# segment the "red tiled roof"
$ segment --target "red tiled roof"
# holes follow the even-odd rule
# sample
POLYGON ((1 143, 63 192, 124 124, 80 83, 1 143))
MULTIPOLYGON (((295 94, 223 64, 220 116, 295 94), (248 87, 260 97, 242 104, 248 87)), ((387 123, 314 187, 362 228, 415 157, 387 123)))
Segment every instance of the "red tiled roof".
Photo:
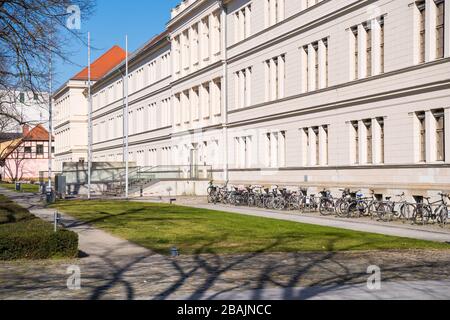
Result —
POLYGON ((49 139, 49 132, 41 125, 39 124, 32 129, 31 129, 27 135, 23 137, 23 140, 26 141, 48 141, 49 139))
MULTIPOLYGON (((100 79, 111 70, 119 64, 125 59, 126 53, 123 49, 118 46, 114 46, 91 64, 91 80, 95 81, 100 79)), ((71 79, 73 80, 88 80, 88 68, 86 67, 80 72, 71 79)))

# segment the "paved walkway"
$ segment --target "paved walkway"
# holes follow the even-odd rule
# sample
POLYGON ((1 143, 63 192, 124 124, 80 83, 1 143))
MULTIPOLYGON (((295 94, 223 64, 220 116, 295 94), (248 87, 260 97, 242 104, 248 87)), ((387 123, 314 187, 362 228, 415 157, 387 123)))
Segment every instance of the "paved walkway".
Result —
MULTIPOLYGON (((159 255, 128 241, 113 236, 63 214, 63 221, 68 228, 79 234, 81 258, 67 260, 0 262, 0 299, 208 299, 237 297, 259 299, 281 298, 285 299, 342 298, 358 299, 365 297, 360 293, 368 278, 367 269, 368 265, 377 265, 382 269, 382 284, 391 285, 394 291, 379 291, 373 298, 390 298, 397 293, 402 297, 408 294, 404 286, 405 281, 410 284, 409 297, 431 298, 429 293, 437 292, 439 299, 450 299, 450 291, 442 293, 442 281, 450 281, 450 250, 439 251, 425 250, 312 253, 255 253, 235 255, 201 255, 181 256, 175 259, 159 255), (68 278, 67 267, 77 265, 81 271, 81 290, 69 290, 65 284, 68 278), (337 293, 342 288, 346 294, 341 296, 337 293)), ((52 220, 53 210, 42 207, 37 196, 0 190, 41 218, 52 220)))

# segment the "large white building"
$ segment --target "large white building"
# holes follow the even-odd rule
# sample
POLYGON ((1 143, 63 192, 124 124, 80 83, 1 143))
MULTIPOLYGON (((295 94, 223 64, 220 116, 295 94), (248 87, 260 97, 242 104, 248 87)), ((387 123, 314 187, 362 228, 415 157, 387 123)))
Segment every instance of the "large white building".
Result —
MULTIPOLYGON (((88 145, 87 147, 88 135, 88 73, 88 69, 85 68, 69 80, 57 90, 53 95, 54 104, 53 122, 55 141, 55 170, 61 171, 63 162, 83 162, 87 161, 88 145)), ((120 47, 114 46, 104 54, 91 64, 91 83, 96 84, 94 83, 100 79, 108 72, 118 65, 125 57, 125 53, 120 47)))
MULTIPOLYGON (((336 189, 342 187, 373 189, 376 193, 391 194, 404 189, 410 195, 434 195, 437 191, 450 189, 450 0, 359 0, 229 0, 185 0, 173 10, 165 32, 153 39, 130 57, 130 73, 128 78, 129 108, 130 160, 141 166, 176 165, 212 165, 215 180, 249 184, 282 184, 336 189)), ((94 161, 123 161, 123 140, 125 67, 123 63, 95 83, 93 87, 93 113, 94 161)))

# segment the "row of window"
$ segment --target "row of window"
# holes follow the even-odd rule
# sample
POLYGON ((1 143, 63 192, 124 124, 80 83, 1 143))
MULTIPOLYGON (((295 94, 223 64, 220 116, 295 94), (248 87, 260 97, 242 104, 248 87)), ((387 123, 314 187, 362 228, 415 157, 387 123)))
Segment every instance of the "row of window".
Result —
POLYGON ((443 109, 438 109, 425 112, 424 111, 415 113, 415 137, 418 137, 418 142, 415 143, 419 146, 415 161, 422 162, 445 161, 446 157, 445 152, 445 118, 443 109))
POLYGON ((238 10, 234 14, 234 32, 235 42, 241 41, 247 38, 251 35, 251 23, 252 5, 248 4, 238 10))
MULTIPOLYGON (((145 106, 140 106, 129 111, 128 117, 129 135, 136 134, 169 126, 171 125, 171 113, 170 98, 162 99, 159 105, 155 102, 149 104, 145 106)), ((94 143, 95 143, 111 139, 115 139, 123 136, 123 113, 114 115, 93 124, 94 143)))
POLYGON ((274 25, 284 20, 285 16, 285 0, 265 0, 264 5, 264 16, 265 26, 266 28, 274 25))
POLYGON ((265 101, 271 101, 284 98, 285 86, 285 55, 280 55, 280 56, 269 59, 264 62, 265 82, 265 101))
MULTIPOLYGON (((36 142, 32 143, 27 143, 18 148, 17 153, 16 155, 13 155, 13 157, 17 157, 17 159, 27 159, 46 158, 48 155, 48 143, 40 142, 36 142)), ((53 153, 56 151, 52 145, 51 152, 53 153)))
POLYGON ((416 1, 416 26, 418 26, 419 32, 418 46, 419 50, 418 63, 422 63, 427 62, 444 57, 444 46, 445 40, 444 36, 445 22, 444 16, 446 8, 445 7, 445 0, 423 0, 421 1, 416 1), (427 10, 431 11, 427 16, 427 10))
MULTIPOLYGON (((350 165, 385 164, 385 134, 384 117, 374 117, 376 118, 349 121, 350 165)), ((445 118, 443 109, 414 113, 415 120, 414 133, 416 150, 415 157, 415 163, 445 161, 445 118)), ((302 166, 329 166, 329 124, 304 128, 300 128, 299 142, 301 153, 300 162, 302 166)), ((271 168, 284 167, 286 163, 286 131, 276 131, 262 134, 263 162, 266 167, 271 168)), ((255 164, 258 152, 256 136, 252 135, 234 137, 234 163, 237 168, 250 168, 255 164)))
POLYGON ((384 124, 384 118, 381 117, 373 119, 367 119, 356 121, 350 121, 351 148, 350 161, 354 164, 380 164, 384 163, 384 147, 385 143, 384 124))
POLYGON ((54 116, 57 123, 59 123, 63 122, 69 118, 70 116, 70 102, 68 94, 67 96, 58 101, 55 105, 55 112, 54 116))
MULTIPOLYGON (((143 66, 134 71, 130 72, 128 76, 128 93, 132 94, 156 82, 169 76, 171 72, 170 65, 171 64, 170 51, 160 57, 151 61, 145 66, 143 66)), ((98 109, 116 101, 124 97, 124 83, 122 78, 93 96, 93 100, 94 110, 98 109)))
MULTIPOLYGON (((219 140, 212 140, 210 141, 202 141, 198 143, 180 144, 181 145, 168 146, 157 148, 146 148, 135 150, 129 152, 129 160, 135 162, 139 166, 148 166, 181 165, 188 165, 192 164, 201 165, 211 165, 218 166, 220 161, 219 154, 219 140)), ((123 153, 118 153, 116 154, 110 154, 98 155, 94 157, 94 161, 123 161, 123 153)))
POLYGON ((302 155, 301 164, 304 166, 316 166, 318 165, 323 166, 328 165, 328 125, 324 125, 320 126, 316 126, 307 128, 300 128, 300 141, 302 153, 300 154, 302 155))
POLYGON ((322 89, 328 86, 328 39, 322 39, 318 41, 305 46, 301 50, 301 90, 302 93, 307 92, 314 91, 318 89, 322 89))
MULTIPOLYGON (((377 18, 350 28, 350 60, 350 80, 360 79, 384 73, 385 65, 385 40, 384 16, 377 18)), ((300 50, 301 68, 300 72, 301 82, 301 92, 309 92, 328 87, 329 83, 329 62, 328 37, 304 46, 300 50)), ((265 79, 265 101, 273 101, 284 97, 286 54, 264 61, 265 79)), ((251 105, 252 66, 234 73, 235 89, 235 108, 247 107, 251 105)), ((444 27, 444 1, 438 0, 427 0, 436 7, 435 21, 436 25, 429 47, 435 44, 435 54, 430 57, 435 59, 444 57, 444 37, 443 33, 444 27)), ((419 49, 421 53, 419 62, 430 61, 425 58, 426 47, 425 42, 425 3, 421 1, 416 4, 421 13, 420 18, 420 42, 419 49)))
MULTIPOLYGON (((265 166, 274 168, 279 167, 284 167, 286 163, 286 131, 276 131, 263 134, 263 151, 264 149, 263 161, 265 166)), ((257 154, 257 144, 256 137, 249 135, 244 135, 246 136, 234 137, 234 144, 235 149, 234 153, 235 159, 234 163, 237 168, 248 168, 253 166, 258 158, 254 156, 257 154)))
POLYGON ((350 66, 354 69, 350 71, 350 80, 354 80, 377 75, 384 72, 384 17, 380 17, 358 25, 354 26, 350 29, 350 35, 351 47, 353 51, 350 55, 351 61, 350 66))
POLYGON ((56 145, 56 152, 59 153, 65 151, 70 148, 70 144, 71 138, 70 128, 66 128, 68 129, 60 130, 56 131, 55 135, 56 137, 55 141, 57 142, 56 145))
POLYGON ((221 51, 221 28, 220 11, 217 11, 205 17, 199 22, 193 24, 174 37, 172 42, 174 75, 176 79, 180 77, 193 72, 217 60, 218 56, 221 51))
POLYGON ((185 125, 200 121, 202 119, 208 119, 212 116, 219 116, 221 113, 221 97, 222 93, 221 78, 218 78, 187 90, 181 92, 174 95, 174 121, 177 126, 185 125))

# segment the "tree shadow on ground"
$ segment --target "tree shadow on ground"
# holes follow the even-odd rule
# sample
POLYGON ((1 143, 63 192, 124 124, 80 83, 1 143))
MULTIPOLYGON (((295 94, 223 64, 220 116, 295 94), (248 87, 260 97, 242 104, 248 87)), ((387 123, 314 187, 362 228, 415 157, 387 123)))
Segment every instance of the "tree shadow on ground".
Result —
MULTIPOLYGON (((109 248, 99 254, 91 254, 87 251, 88 256, 75 262, 81 264, 82 290, 78 292, 71 292, 65 287, 67 276, 63 267, 53 274, 44 268, 35 272, 27 272, 18 265, 16 269, 25 272, 4 272, 0 267, 0 291, 3 295, 14 296, 36 291, 37 298, 46 299, 48 290, 60 293, 62 297, 75 297, 94 300, 112 297, 119 299, 130 299, 143 298, 161 300, 181 297, 187 299, 211 299, 220 298, 223 294, 252 290, 252 299, 264 299, 263 290, 271 288, 281 289, 283 299, 309 299, 347 284, 358 284, 365 283, 368 276, 366 272, 369 265, 377 264, 382 270, 384 281, 450 279, 450 271, 448 267, 450 260, 450 251, 437 251, 424 257, 421 251, 414 252, 402 251, 358 251, 368 243, 363 243, 337 251, 335 245, 343 238, 337 235, 326 243, 324 252, 308 252, 276 253, 276 249, 290 239, 283 237, 277 237, 258 251, 232 255, 212 253, 211 249, 226 239, 227 233, 220 237, 205 244, 192 255, 185 255, 173 258, 148 251, 135 254, 124 252, 123 247, 117 246, 109 248), (314 290, 302 291, 294 290, 300 286, 317 288, 314 290)), ((96 222, 92 220, 73 225, 78 226, 96 222)), ((126 215, 130 212, 124 212, 119 215, 126 215)))
MULTIPOLYGON (((329 291, 338 290, 342 285, 364 284, 368 278, 367 265, 378 264, 382 270, 383 282, 394 281, 415 280, 450 279, 450 271, 447 266, 450 261, 450 254, 447 250, 443 259, 434 259, 431 255, 423 259, 420 252, 410 254, 410 258, 401 260, 402 252, 341 252, 337 251, 321 252, 286 253, 282 254, 270 252, 284 240, 279 238, 258 252, 236 255, 203 254, 201 250, 208 250, 208 246, 216 245, 222 238, 204 245, 195 255, 172 258, 150 252, 134 255, 121 252, 122 247, 113 247, 97 256, 92 255, 79 261, 82 274, 82 289, 79 293, 68 291, 65 287, 65 282, 68 277, 62 269, 59 276, 40 273, 35 274, 24 272, 9 278, 5 276, 0 286, 3 293, 14 296, 20 292, 42 291, 59 289, 62 295, 69 297, 73 294, 82 299, 134 299, 139 298, 161 300, 179 298, 194 300, 222 298, 225 293, 231 294, 251 290, 251 298, 256 300, 264 299, 264 290, 273 288, 282 289, 282 298, 286 300, 299 299, 310 299, 329 291), (314 290, 294 290, 300 286, 314 288, 314 290)), ((359 247, 349 247, 348 250, 357 250, 359 247)), ((46 299, 45 294, 39 297, 46 299)))

